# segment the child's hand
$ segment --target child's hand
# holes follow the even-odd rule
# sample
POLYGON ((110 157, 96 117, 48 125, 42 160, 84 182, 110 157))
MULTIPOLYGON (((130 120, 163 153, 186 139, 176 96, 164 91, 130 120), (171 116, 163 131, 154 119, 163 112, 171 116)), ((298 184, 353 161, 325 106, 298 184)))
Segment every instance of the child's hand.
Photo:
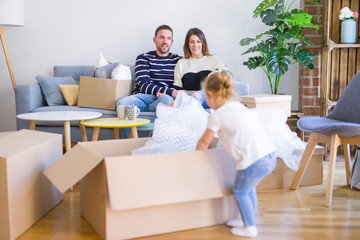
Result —
POLYGON ((204 150, 208 148, 214 136, 214 131, 210 130, 211 129, 206 129, 206 130, 203 135, 198 142, 196 149, 197 150, 204 150))

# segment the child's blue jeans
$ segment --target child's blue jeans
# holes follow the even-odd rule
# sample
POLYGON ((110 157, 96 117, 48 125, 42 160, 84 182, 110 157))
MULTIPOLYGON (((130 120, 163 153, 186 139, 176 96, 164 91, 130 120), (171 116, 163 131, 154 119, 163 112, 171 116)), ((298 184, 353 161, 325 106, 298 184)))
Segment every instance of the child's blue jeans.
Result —
POLYGON ((251 226, 255 226, 255 215, 257 207, 257 200, 256 187, 261 180, 273 171, 276 165, 276 157, 274 153, 271 153, 260 159, 247 168, 243 170, 238 170, 236 174, 234 188, 234 194, 236 198, 241 215, 245 226, 247 227, 251 226))

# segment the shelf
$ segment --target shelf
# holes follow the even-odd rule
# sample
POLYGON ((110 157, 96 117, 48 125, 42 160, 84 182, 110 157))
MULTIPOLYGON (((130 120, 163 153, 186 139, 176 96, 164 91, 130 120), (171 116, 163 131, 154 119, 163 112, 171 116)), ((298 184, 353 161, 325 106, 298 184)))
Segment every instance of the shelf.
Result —
POLYGON ((328 48, 329 46, 329 51, 331 51, 335 48, 360 48, 360 44, 338 44, 333 41, 329 39, 327 41, 328 48))

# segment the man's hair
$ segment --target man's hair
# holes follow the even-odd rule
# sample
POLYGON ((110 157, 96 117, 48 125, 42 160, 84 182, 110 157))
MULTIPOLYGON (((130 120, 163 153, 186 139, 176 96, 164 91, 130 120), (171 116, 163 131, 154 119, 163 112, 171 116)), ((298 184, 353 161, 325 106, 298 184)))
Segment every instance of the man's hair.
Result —
POLYGON ((191 57, 191 52, 189 46, 190 37, 193 35, 195 35, 201 40, 202 44, 202 54, 205 56, 211 56, 211 53, 210 55, 209 51, 205 35, 204 34, 199 28, 191 28, 187 33, 184 44, 183 48, 185 60, 191 57))
POLYGON ((156 37, 158 32, 161 30, 170 30, 173 35, 173 31, 171 27, 167 25, 162 25, 158 27, 157 28, 155 32, 155 37, 156 37))

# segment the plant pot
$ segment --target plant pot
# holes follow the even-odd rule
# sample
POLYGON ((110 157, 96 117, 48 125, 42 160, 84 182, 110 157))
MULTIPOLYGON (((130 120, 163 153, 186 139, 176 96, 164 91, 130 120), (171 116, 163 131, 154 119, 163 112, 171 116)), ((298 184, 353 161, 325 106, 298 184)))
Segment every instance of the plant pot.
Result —
POLYGON ((341 25, 341 43, 348 44, 354 44, 356 41, 356 23, 354 19, 346 19, 348 20, 344 20, 341 25))

